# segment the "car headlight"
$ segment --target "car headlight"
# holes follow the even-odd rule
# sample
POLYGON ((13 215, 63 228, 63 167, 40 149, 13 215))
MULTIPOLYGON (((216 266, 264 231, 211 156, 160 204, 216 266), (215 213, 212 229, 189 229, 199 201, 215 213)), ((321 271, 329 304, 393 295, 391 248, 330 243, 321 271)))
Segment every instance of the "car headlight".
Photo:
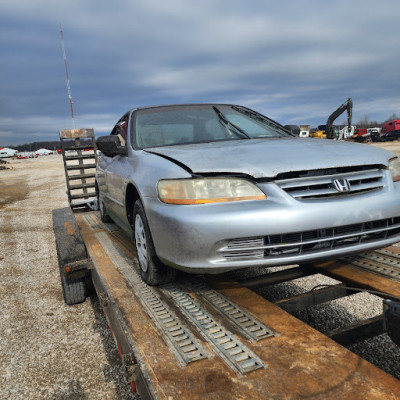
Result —
POLYGON ((196 178, 192 179, 160 180, 157 186, 159 197, 164 203, 187 205, 195 204, 214 203, 238 201, 251 200, 259 200, 266 199, 266 195, 256 186, 252 183, 244 179, 236 178, 196 178))
POLYGON ((392 175, 393 181, 395 182, 400 181, 400 159, 396 157, 396 158, 389 160, 389 169, 392 175))

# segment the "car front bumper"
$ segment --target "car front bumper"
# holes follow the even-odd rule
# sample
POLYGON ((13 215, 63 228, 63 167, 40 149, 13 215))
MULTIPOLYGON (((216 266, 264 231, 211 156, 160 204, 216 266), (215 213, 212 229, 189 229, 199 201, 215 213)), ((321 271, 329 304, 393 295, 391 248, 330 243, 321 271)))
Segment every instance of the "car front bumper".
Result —
POLYGON ((385 187, 378 192, 370 192, 359 195, 346 196, 327 199, 300 201, 285 193, 273 184, 265 184, 263 190, 269 195, 266 200, 196 205, 171 205, 162 203, 158 198, 144 198, 145 208, 157 254, 164 263, 178 269, 198 273, 219 273, 252 266, 273 266, 304 263, 336 258, 387 246, 400 240, 400 183, 390 188, 385 187))

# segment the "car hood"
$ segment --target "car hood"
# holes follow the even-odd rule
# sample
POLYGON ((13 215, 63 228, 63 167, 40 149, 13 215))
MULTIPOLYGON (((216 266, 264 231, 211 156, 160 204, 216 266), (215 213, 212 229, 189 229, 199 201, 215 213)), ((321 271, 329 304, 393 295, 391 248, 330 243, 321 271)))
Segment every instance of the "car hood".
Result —
POLYGON ((260 139, 227 141, 164 147, 146 149, 146 151, 169 159, 196 174, 219 173, 233 173, 250 175, 255 178, 274 177, 280 173, 361 165, 388 165, 388 160, 395 155, 386 150, 367 145, 322 139, 288 138, 279 138, 275 139, 260 139))

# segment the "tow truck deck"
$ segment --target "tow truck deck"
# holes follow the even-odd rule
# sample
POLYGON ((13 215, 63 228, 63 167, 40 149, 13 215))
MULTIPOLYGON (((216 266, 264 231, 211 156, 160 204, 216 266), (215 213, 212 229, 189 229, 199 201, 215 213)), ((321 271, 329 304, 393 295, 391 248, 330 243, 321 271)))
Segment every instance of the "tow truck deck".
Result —
POLYGON ((53 211, 54 228, 62 280, 91 278, 108 322, 125 368, 127 379, 144 399, 295 399, 302 398, 325 399, 349 398, 354 399, 399 399, 400 382, 339 344, 385 332, 398 339, 400 311, 396 301, 400 296, 400 248, 394 247, 376 251, 366 255, 312 265, 301 266, 235 283, 226 275, 204 277, 180 274, 177 282, 157 287, 151 287, 142 282, 132 240, 113 224, 102 223, 97 211, 73 213, 70 207, 53 211), (365 323, 335 332, 330 335, 335 341, 292 316, 288 312, 354 293, 357 288, 376 291, 384 298, 386 310, 390 315, 389 320, 383 315, 365 323), (321 272, 344 283, 325 288, 273 304, 251 289, 308 275, 321 272))

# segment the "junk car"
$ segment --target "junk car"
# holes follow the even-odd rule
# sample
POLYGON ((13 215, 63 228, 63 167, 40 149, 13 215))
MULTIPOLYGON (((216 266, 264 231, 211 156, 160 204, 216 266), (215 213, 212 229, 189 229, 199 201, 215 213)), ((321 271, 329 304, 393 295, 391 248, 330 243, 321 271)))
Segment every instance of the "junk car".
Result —
POLYGON ((389 151, 362 144, 329 140, 317 140, 296 137, 275 121, 246 107, 227 104, 189 104, 136 108, 125 113, 108 135, 96 139, 101 155, 97 166, 96 183, 102 221, 112 220, 131 235, 135 243, 143 280, 154 286, 173 280, 178 270, 196 273, 219 273, 244 268, 298 264, 336 258, 387 246, 400 240, 400 160, 389 151))

